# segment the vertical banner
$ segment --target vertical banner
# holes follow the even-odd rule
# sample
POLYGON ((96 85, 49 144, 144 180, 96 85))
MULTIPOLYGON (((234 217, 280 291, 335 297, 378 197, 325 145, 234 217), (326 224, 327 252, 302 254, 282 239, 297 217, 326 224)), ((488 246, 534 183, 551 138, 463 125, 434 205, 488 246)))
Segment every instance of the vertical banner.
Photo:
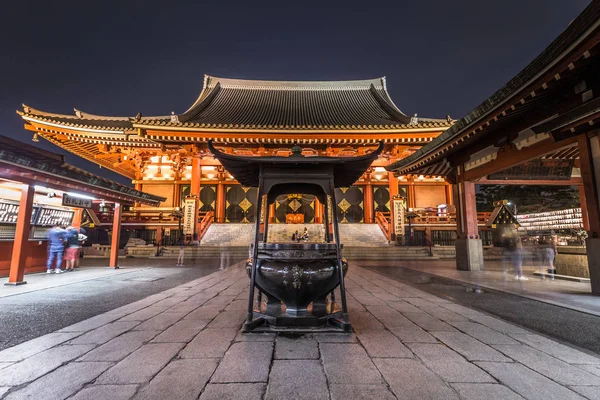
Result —
POLYGON ((393 198, 392 201, 394 232, 397 239, 403 236, 405 231, 404 224, 404 219, 405 203, 404 198, 393 198))
POLYGON ((194 234, 196 215, 196 198, 186 198, 184 204, 184 210, 183 233, 186 235, 192 235, 194 234))

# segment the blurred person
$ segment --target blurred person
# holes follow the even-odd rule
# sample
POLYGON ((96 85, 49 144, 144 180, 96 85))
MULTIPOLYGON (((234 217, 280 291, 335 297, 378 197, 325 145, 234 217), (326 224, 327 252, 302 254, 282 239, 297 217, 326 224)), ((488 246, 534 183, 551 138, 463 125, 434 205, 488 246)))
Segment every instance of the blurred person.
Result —
POLYGON ((522 266, 523 262, 524 254, 523 247, 521 239, 516 232, 509 240, 509 245, 510 257, 514 275, 516 280, 529 280, 523 274, 522 266))
POLYGON ((79 257, 79 232, 77 228, 71 226, 66 228, 65 235, 65 258, 66 266, 65 271, 74 271, 74 268, 79 257))
POLYGON ((307 242, 309 237, 308 231, 307 227, 305 227, 302 235, 301 238, 304 242, 307 242))
POLYGON ((178 255, 177 264, 175 265, 179 266, 183 266, 184 264, 185 249, 183 239, 180 243, 179 253, 178 255))
POLYGON ((224 246, 220 247, 220 265, 219 270, 223 270, 229 266, 230 262, 230 253, 228 248, 224 246))
POLYGON ((557 252, 557 243, 553 235, 548 237, 542 237, 539 242, 541 247, 542 255, 542 266, 543 270, 542 275, 542 279, 546 279, 546 273, 550 273, 550 280, 555 280, 555 271, 554 262, 557 252))
POLYGON ((47 273, 52 273, 52 266, 54 262, 54 259, 56 259, 55 264, 54 273, 62 273, 61 268, 64 250, 65 249, 64 245, 66 238, 66 231, 56 224, 48 233, 48 248, 47 269, 47 273))

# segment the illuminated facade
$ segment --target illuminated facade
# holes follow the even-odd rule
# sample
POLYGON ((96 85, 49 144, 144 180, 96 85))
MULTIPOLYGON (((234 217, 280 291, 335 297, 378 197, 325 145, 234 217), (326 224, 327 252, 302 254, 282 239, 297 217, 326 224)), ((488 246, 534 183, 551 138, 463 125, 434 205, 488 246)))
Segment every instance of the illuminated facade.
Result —
MULTIPOLYGON (((211 212, 216 223, 253 221, 256 208, 256 189, 241 187, 208 151, 207 141, 212 139, 217 147, 228 154, 288 156, 294 143, 301 146, 304 155, 350 156, 361 155, 376 148, 380 140, 385 143, 385 150, 354 186, 339 190, 337 209, 341 222, 360 223, 374 223, 377 211, 386 214, 390 212, 390 198, 399 194, 407 199, 409 208, 425 208, 453 202, 449 185, 440 177, 445 171, 433 171, 431 175, 395 177, 384 168, 388 165, 412 154, 452 125, 451 119, 433 119, 407 115, 398 109, 388 94, 385 78, 353 81, 314 82, 264 81, 227 79, 205 76, 203 88, 198 98, 186 112, 159 116, 112 117, 95 115, 76 110, 74 115, 54 114, 25 106, 18 113, 24 120, 26 129, 34 132, 34 140, 41 138, 88 160, 130 178, 137 189, 167 198, 159 207, 139 206, 125 214, 124 224, 140 229, 152 230, 177 225, 169 214, 189 196, 197 199, 199 214, 211 212)), ((290 222, 290 215, 295 215, 307 223, 320 221, 323 208, 316 199, 288 196, 278 200, 272 213, 273 222, 290 222)))

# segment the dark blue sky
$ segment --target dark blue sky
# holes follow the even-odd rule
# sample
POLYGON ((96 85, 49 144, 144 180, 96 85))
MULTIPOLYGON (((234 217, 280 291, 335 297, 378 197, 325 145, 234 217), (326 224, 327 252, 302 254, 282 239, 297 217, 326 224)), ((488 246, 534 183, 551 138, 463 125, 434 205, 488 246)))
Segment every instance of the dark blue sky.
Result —
MULTIPOLYGON (((393 101, 406 113, 429 117, 462 117, 515 75, 538 54, 589 4, 589 0, 550 1, 546 0, 366 1, 242 1, 115 1, 89 2, 37 1, 5 2, 0 13, 0 48, 3 54, 0 64, 0 134, 31 142, 31 133, 23 129, 23 122, 15 113, 22 103, 47 111, 71 113, 74 107, 91 113, 108 115, 163 114, 185 111, 201 91, 204 73, 225 77, 284 80, 335 80, 362 79, 385 76, 393 101)), ((124 178, 68 153, 67 161, 91 172, 124 182, 124 178)), ((42 140, 38 145, 56 152, 62 151, 42 140)))

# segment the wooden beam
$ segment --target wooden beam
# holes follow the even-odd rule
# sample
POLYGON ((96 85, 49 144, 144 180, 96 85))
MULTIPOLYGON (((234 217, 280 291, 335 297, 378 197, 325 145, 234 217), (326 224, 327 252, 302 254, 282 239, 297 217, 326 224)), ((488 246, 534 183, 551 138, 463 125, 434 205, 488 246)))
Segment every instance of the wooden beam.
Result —
POLYGON ((26 283, 24 279, 25 262, 27 257, 29 244, 28 241, 30 229, 30 223, 33 207, 33 202, 35 190, 33 186, 29 185, 22 185, 15 236, 9 274, 9 279, 7 284, 12 285, 18 285, 26 283))
POLYGON ((499 152, 497 158, 483 165, 464 172, 463 179, 469 181, 477 180, 490 174, 495 173, 543 156, 573 144, 577 142, 577 137, 573 137, 559 142, 555 142, 551 139, 547 139, 524 148, 520 150, 511 150, 503 152, 499 152))
POLYGON ((490 180, 484 177, 474 182, 475 184, 488 185, 532 185, 555 186, 566 186, 581 185, 582 181, 581 177, 573 177, 568 180, 490 180))

